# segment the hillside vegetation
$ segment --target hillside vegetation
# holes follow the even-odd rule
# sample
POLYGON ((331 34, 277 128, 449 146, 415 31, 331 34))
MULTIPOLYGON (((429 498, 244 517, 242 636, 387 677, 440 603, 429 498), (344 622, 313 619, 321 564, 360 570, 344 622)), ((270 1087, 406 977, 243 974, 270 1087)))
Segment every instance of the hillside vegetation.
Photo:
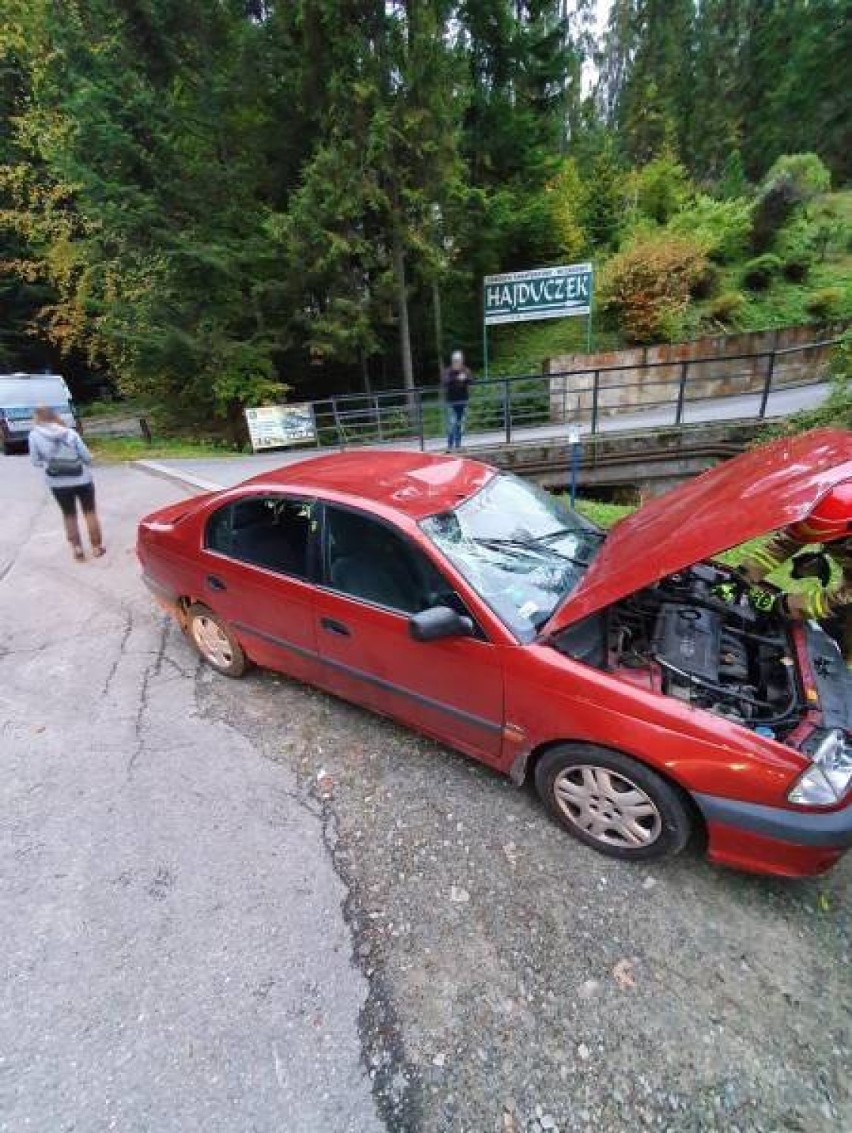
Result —
MULTIPOLYGON (((617 249, 595 257, 597 292, 593 322, 593 349, 610 349, 717 334, 811 324, 816 339, 826 325, 852 320, 852 191, 822 192, 805 188, 773 230, 754 231, 767 196, 779 192, 773 187, 789 165, 806 163, 825 184, 826 174, 815 155, 798 155, 782 159, 760 187, 734 200, 717 199, 701 193, 687 183, 684 169, 671 161, 656 164, 682 190, 666 223, 654 222, 638 203, 628 211, 617 239, 617 249), (686 263, 689 275, 672 291, 673 265, 686 263)), ((585 318, 497 327, 490 332, 493 373, 537 373, 545 359, 586 350, 587 331, 585 318)))
MULTIPOLYGON (((246 405, 349 391, 432 384, 453 347, 462 346, 476 369, 481 365, 482 276, 588 259, 599 267, 596 338, 601 343, 668 341, 700 330, 835 319, 848 312, 849 199, 835 194, 852 183, 849 0, 612 0, 603 29, 597 0, 162 0, 0 0, 0 369, 61 368, 80 389, 115 388, 147 405, 161 427, 241 439, 246 405)), ((534 368, 581 327, 566 324, 497 334, 494 345, 504 369, 534 368)))

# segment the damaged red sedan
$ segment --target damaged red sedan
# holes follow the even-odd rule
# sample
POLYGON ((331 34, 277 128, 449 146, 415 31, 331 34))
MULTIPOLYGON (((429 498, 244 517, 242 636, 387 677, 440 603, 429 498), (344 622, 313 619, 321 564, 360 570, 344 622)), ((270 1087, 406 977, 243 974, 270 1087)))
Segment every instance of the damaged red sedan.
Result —
POLYGON ((412 726, 522 782, 530 777, 550 814, 582 842, 613 857, 640 861, 678 853, 693 836, 705 839, 710 859, 743 869, 789 876, 817 874, 833 865, 852 841, 852 679, 834 639, 814 622, 794 622, 749 602, 738 574, 716 558, 722 551, 806 518, 825 495, 852 478, 852 435, 823 430, 751 450, 648 504, 605 533, 529 482, 470 459, 373 449, 306 459, 236 486, 162 508, 139 524, 138 553, 146 583, 209 664, 224 675, 240 676, 251 663, 275 669, 412 726))

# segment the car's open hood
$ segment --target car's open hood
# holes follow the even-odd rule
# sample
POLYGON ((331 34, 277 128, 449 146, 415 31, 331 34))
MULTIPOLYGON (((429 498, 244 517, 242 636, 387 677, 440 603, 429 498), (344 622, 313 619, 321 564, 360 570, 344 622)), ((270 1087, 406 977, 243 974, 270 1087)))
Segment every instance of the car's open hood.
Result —
POLYGON ((726 462, 641 507, 614 527, 579 586, 561 603, 541 631, 546 636, 662 578, 754 538, 804 519, 830 487, 852 477, 852 432, 824 429, 766 444, 726 462))

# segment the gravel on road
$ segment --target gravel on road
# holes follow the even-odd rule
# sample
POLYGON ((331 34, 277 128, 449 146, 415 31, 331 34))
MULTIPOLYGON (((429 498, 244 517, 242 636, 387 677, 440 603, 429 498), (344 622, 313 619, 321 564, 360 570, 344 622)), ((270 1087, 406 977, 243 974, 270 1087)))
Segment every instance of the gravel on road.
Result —
POLYGON ((529 790, 517 790, 495 774, 406 730, 276 675, 256 671, 240 683, 213 676, 202 685, 201 711, 242 730, 265 755, 296 773, 303 794, 320 801, 334 835, 333 854, 350 893, 346 911, 357 939, 356 953, 372 990, 364 1016, 366 1055, 379 1090, 404 1090, 403 1108, 382 1106, 394 1129, 453 1131, 684 1129, 688 1130, 838 1130, 850 1127, 850 982, 849 859, 823 879, 794 883, 743 875, 713 867, 692 852, 668 863, 638 867, 611 861, 573 841, 549 820, 529 790))

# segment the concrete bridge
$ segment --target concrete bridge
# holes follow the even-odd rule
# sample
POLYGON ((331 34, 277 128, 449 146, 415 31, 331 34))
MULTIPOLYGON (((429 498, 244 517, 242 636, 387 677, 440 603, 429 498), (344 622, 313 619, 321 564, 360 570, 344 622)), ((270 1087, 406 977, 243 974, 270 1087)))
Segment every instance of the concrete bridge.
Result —
MULTIPOLYGON (((782 418, 803 409, 819 406, 831 389, 826 382, 817 382, 769 392, 764 402, 763 394, 731 395, 678 405, 674 404, 600 418, 593 433, 590 421, 578 422, 581 450, 578 485, 584 490, 607 494, 614 490, 646 496, 656 494, 746 448, 766 420, 782 418)), ((568 484, 571 458, 568 423, 516 426, 507 444, 504 428, 472 432, 465 437, 463 453, 509 469, 552 488, 568 484)), ((207 491, 226 487, 271 468, 348 445, 307 446, 261 454, 215 458, 144 461, 138 462, 150 471, 207 491)), ((445 447, 443 438, 408 436, 379 441, 380 446, 442 453, 445 447)))

